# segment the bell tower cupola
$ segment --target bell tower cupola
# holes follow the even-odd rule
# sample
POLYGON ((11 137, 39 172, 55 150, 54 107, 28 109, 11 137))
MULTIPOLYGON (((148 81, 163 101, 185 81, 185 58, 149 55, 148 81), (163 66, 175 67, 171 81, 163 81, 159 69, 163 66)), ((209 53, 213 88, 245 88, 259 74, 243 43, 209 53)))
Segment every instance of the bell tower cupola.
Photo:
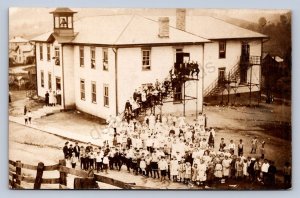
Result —
POLYGON ((49 13, 53 14, 53 29, 55 34, 59 36, 72 37, 74 36, 74 21, 73 17, 76 12, 75 12, 68 8, 66 8, 60 7, 62 8, 57 8, 53 11, 49 13))

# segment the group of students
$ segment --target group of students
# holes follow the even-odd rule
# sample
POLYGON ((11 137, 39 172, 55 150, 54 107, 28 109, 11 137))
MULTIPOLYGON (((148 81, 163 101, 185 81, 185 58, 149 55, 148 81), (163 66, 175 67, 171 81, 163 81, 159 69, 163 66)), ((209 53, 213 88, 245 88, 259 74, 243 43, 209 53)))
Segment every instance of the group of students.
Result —
POLYGON ((136 118, 138 117, 141 112, 142 111, 148 108, 152 109, 155 105, 161 105, 164 97, 165 97, 170 93, 171 89, 171 83, 170 81, 167 77, 163 82, 159 82, 157 78, 155 84, 146 84, 140 87, 134 91, 133 95, 130 99, 126 101, 124 111, 124 116, 125 120, 129 123, 131 119, 136 118))
POLYGON ((183 63, 174 63, 174 68, 170 70, 170 77, 164 79, 161 83, 158 79, 153 83, 145 84, 134 91, 133 95, 130 99, 126 101, 124 111, 124 116, 125 120, 129 123, 131 119, 135 118, 139 115, 141 111, 145 111, 146 109, 150 108, 152 114, 154 105, 162 105, 163 99, 167 97, 172 91, 173 97, 177 100, 181 100, 181 88, 184 81, 186 77, 194 78, 195 74, 197 79, 200 71, 199 66, 197 62, 185 62, 183 63))
MULTIPOLYGON (((86 147, 75 145, 75 147, 66 145, 63 150, 66 158, 70 160, 73 167, 80 164, 80 168, 86 170, 93 168, 98 172, 112 170, 124 171, 123 165, 127 171, 131 172, 135 175, 142 175, 146 177, 158 178, 162 181, 166 180, 188 184, 203 185, 210 185, 216 182, 224 183, 229 179, 233 179, 237 181, 258 182, 269 185, 275 184, 275 180, 276 168, 273 161, 265 159, 264 151, 260 156, 255 155, 259 144, 257 137, 254 137, 251 141, 250 157, 245 156, 243 139, 236 146, 232 139, 227 145, 225 138, 221 138, 220 144, 216 146, 215 141, 216 134, 213 128, 205 128, 205 117, 201 114, 196 122, 188 124, 183 116, 179 117, 168 115, 156 120, 154 115, 145 116, 144 122, 132 121, 128 122, 111 116, 108 120, 108 127, 103 131, 101 140, 97 146, 91 146, 91 142, 86 147)), ((291 170, 290 165, 286 168, 286 182, 290 183, 291 170)), ((266 145, 263 141, 260 145, 266 145)))

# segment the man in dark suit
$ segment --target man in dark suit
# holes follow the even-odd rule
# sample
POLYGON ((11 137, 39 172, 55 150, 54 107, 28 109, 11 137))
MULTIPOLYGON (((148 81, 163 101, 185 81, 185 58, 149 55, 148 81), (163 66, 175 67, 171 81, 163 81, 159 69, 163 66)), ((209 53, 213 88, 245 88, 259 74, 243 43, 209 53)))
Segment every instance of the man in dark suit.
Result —
POLYGON ((46 91, 45 98, 45 105, 48 106, 49 106, 49 95, 48 91, 46 91))
POLYGON ((71 157, 73 152, 74 152, 74 149, 72 144, 70 144, 68 151, 68 157, 70 158, 71 157))
POLYGON ((122 164, 121 157, 121 155, 119 149, 116 149, 116 151, 114 155, 114 160, 113 160, 115 164, 115 165, 120 172, 122 164))
POLYGON ((74 149, 75 154, 75 158, 76 156, 79 160, 80 148, 78 145, 78 141, 77 143, 76 141, 74 149))
POLYGON ((69 150, 68 146, 69 142, 68 141, 64 144, 66 145, 63 147, 64 158, 67 159, 69 156, 69 150))

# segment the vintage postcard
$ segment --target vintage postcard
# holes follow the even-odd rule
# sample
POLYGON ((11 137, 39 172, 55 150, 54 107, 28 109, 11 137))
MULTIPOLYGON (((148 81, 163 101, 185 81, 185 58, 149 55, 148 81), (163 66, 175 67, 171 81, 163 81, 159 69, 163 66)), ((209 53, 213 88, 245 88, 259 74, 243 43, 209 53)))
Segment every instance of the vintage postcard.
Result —
POLYGON ((11 7, 9 14, 9 189, 177 189, 200 190, 249 190, 290 189, 292 175, 291 86, 291 12, 286 10, 204 9, 134 9, 74 8, 61 7, 53 8, 23 8, 11 7))

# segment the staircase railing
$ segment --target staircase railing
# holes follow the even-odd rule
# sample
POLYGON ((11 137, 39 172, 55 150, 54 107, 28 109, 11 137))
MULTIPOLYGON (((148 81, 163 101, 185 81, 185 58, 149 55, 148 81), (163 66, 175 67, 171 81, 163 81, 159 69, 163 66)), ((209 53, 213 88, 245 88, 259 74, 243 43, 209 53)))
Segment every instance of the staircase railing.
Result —
MULTIPOLYGON (((209 95, 214 89, 220 86, 219 83, 219 78, 217 77, 204 91, 203 95, 204 97, 209 95)), ((239 73, 239 68, 240 60, 238 60, 238 62, 230 69, 228 79, 226 80, 231 80, 235 76, 238 71, 239 73)))

